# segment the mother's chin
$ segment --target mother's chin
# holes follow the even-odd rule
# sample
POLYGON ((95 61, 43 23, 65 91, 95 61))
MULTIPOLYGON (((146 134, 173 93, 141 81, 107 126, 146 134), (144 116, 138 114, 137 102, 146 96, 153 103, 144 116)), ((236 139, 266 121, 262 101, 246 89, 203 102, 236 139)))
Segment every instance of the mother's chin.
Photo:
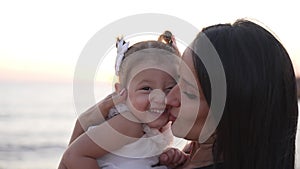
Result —
MULTIPOLYGON (((196 130, 195 129, 192 122, 190 123, 187 122, 177 117, 176 120, 172 121, 171 129, 174 136, 181 138, 183 138, 189 140, 198 140, 199 134, 200 136, 200 130, 199 132, 196 130)), ((172 117, 172 116, 168 118, 170 119, 170 118, 176 118, 174 116, 172 117)))

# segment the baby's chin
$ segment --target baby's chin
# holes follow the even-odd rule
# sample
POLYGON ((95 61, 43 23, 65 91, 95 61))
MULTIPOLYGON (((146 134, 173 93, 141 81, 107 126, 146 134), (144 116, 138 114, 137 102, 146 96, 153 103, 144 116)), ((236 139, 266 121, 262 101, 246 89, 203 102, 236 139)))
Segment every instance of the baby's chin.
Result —
POLYGON ((153 121, 147 123, 150 128, 155 128, 159 129, 165 126, 168 122, 168 117, 162 116, 153 121))

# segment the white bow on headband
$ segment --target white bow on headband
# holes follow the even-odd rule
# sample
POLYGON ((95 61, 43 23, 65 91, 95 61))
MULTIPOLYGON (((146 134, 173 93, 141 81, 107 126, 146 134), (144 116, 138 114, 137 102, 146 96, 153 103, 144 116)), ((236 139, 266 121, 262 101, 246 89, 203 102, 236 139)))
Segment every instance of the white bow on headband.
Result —
POLYGON ((125 42, 123 38, 122 37, 119 41, 118 39, 117 46, 117 55, 115 65, 115 72, 117 76, 119 75, 120 67, 121 64, 124 57, 124 53, 128 50, 129 44, 129 42, 125 42))

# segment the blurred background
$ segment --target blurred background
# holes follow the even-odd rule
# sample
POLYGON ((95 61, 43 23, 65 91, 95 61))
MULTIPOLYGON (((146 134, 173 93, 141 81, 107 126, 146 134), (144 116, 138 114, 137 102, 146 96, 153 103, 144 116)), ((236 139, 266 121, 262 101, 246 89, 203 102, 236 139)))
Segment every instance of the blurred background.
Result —
MULTIPOLYGON (((72 81, 77 60, 84 46, 95 33, 107 25, 121 18, 136 14, 147 13, 158 13, 171 15, 187 21, 200 29, 213 24, 233 22, 237 19, 245 17, 255 19, 264 24, 277 36, 287 49, 294 65, 296 75, 300 78, 300 53, 299 42, 300 36, 299 32, 300 26, 299 19, 300 13, 295 1, 288 1, 280 2, 255 0, 242 2, 237 0, 221 1, 168 1, 152 0, 147 2, 133 1, 60 1, 56 0, 50 1, 22 1, 12 0, 10 1, 0 1, 0 138, 0 169, 49 169, 57 167, 61 156, 68 143, 77 115, 74 106, 72 81)), ((114 57, 114 53, 99 70, 103 74, 95 77, 95 99, 100 100, 112 91, 114 57)), ((300 98, 300 80, 298 80, 298 95, 300 98)))

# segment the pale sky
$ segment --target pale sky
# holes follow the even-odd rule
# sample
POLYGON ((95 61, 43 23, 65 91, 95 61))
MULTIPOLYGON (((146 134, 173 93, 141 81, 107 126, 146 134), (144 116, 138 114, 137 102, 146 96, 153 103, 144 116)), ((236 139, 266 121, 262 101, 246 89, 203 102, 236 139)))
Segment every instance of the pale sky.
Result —
POLYGON ((299 5, 294 1, 275 2, 273 1, 251 0, 243 2, 242 0, 231 1, 198 1, 164 1, 160 0, 142 1, 135 0, 119 1, 43 1, 39 0, 35 1, 21 1, 12 0, 8 1, 0 1, 0 81, 59 81, 72 81, 77 60, 83 48, 91 37, 102 28, 111 23, 121 18, 136 14, 149 13, 158 13, 171 15, 184 20, 192 24, 199 29, 212 24, 234 22, 236 19, 245 17, 255 19, 263 23, 274 32, 284 45, 289 53, 294 64, 296 74, 300 76, 300 50, 299 45, 300 31, 299 15, 300 17, 299 5))

